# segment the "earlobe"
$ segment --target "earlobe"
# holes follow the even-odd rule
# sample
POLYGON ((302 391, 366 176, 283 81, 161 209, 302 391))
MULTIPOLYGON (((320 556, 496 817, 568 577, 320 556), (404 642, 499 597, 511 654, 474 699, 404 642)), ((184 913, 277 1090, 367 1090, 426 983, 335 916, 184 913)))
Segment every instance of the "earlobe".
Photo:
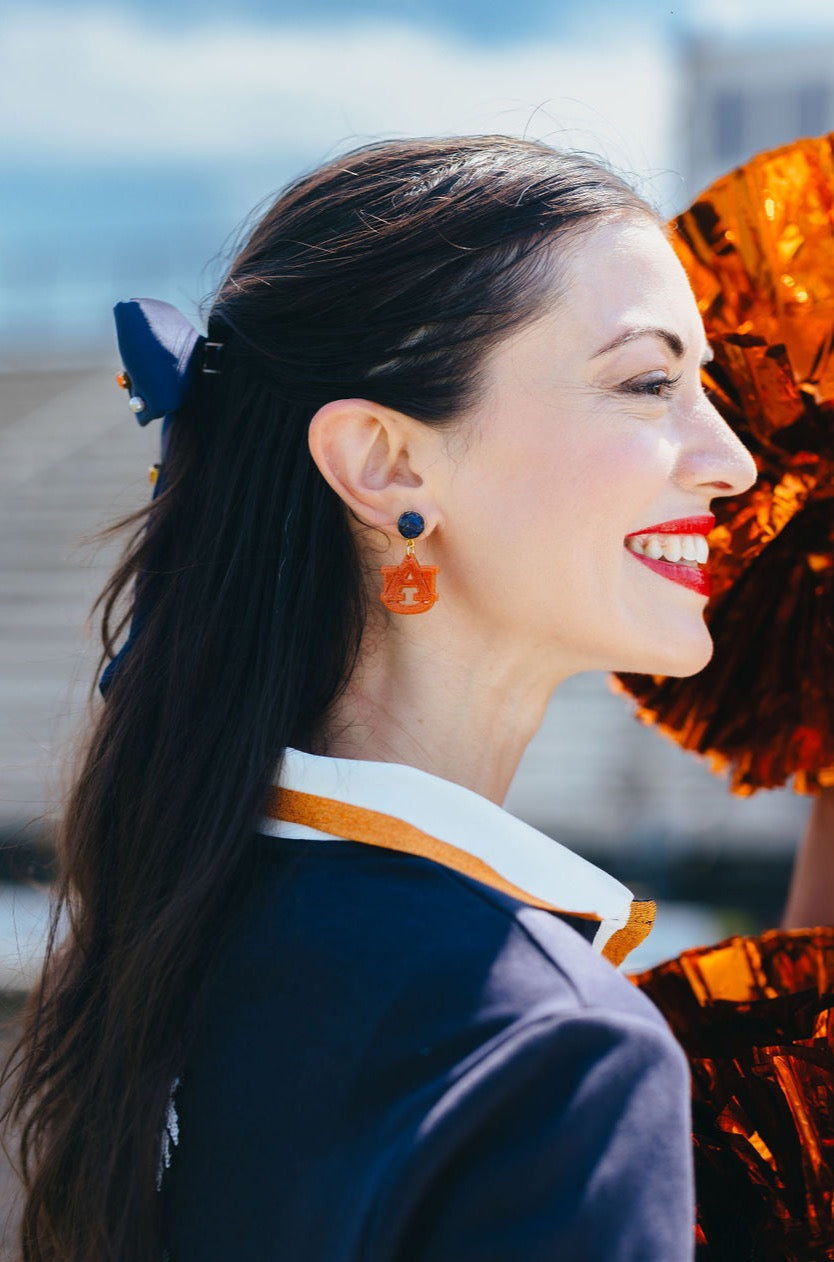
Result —
POLYGON ((360 520, 389 532, 405 507, 413 507, 419 497, 421 511, 425 517, 430 506, 426 504, 422 476, 413 468, 410 439, 418 422, 367 400, 348 399, 332 401, 318 410, 310 422, 308 439, 311 455, 321 474, 335 492, 360 520))

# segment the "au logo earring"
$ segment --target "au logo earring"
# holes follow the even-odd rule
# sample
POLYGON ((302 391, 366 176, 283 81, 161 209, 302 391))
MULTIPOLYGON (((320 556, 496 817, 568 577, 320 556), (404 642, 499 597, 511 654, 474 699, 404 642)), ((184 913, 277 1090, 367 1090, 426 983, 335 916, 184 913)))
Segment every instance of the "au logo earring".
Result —
POLYGON ((414 551, 414 540, 421 535, 425 527, 424 518, 417 512, 410 511, 402 513, 397 524, 400 535, 408 541, 404 560, 397 566, 380 566, 384 581, 384 587, 380 597, 384 605, 392 612, 400 614, 416 614, 425 612, 432 607, 437 600, 436 584, 437 566, 424 566, 419 563, 414 551))

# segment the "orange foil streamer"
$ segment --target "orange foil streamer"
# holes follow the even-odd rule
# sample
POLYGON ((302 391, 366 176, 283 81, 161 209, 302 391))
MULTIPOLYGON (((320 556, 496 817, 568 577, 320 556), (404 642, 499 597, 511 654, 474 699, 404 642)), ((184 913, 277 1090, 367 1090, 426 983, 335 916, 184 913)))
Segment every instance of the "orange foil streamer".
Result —
POLYGON ((696 1237, 698 1262, 821 1262, 834 1257, 834 928, 792 931, 770 931, 757 938, 735 937, 715 946, 694 949, 633 979, 661 1009, 687 1054, 692 1074, 693 1122, 698 1216, 696 1237))
POLYGON ((703 375, 715 404, 754 455, 760 472, 755 488, 743 496, 713 501, 717 522, 710 538, 713 594, 706 616, 715 644, 713 660, 699 675, 683 680, 622 674, 617 681, 637 699, 639 718, 655 724, 685 747, 709 756, 715 770, 729 769, 732 788, 742 794, 792 781, 801 792, 834 784, 834 235, 834 134, 766 152, 715 182, 672 226, 672 242, 690 278, 716 358, 703 375))

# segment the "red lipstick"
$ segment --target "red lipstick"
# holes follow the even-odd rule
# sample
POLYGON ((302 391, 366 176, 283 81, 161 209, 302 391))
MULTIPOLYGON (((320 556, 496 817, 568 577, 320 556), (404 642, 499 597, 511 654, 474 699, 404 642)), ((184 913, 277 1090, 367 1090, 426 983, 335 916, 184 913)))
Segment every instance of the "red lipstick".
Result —
MULTIPOLYGON (((652 558, 627 548, 635 559, 662 576, 708 598, 711 594, 712 584, 712 576, 697 565, 652 558)), ((677 519, 656 524, 630 533, 625 539, 635 538, 639 536, 663 534, 676 535, 691 534, 705 536, 711 531, 715 523, 715 517, 711 514, 677 519)))
POLYGON ((693 565, 657 560, 635 553, 630 553, 634 558, 659 574, 699 594, 709 597, 712 589, 712 578, 710 574, 693 565))
POLYGON ((632 532, 625 538, 631 538, 639 535, 656 534, 695 534, 708 535, 715 525, 715 518, 713 514, 705 514, 705 515, 683 518, 665 522, 647 527, 632 532))

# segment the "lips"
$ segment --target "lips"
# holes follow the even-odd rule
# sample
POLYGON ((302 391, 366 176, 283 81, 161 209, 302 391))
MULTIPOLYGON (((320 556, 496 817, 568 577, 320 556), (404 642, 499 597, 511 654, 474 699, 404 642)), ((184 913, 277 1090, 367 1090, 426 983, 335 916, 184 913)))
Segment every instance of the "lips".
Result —
POLYGON ((659 534, 693 534, 708 535, 715 525, 715 518, 713 514, 688 517, 665 522, 646 527, 640 530, 632 532, 625 538, 633 538, 640 535, 659 534))
POLYGON ((637 560, 656 573, 705 597, 709 597, 712 585, 711 576, 699 567, 708 559, 706 538, 716 521, 711 513, 697 516, 664 521, 626 535, 626 548, 637 560))
POLYGON ((709 597, 712 590, 712 579, 710 574, 694 566, 680 563, 672 563, 654 559, 632 553, 635 558, 646 566, 664 577, 704 596, 709 597))

